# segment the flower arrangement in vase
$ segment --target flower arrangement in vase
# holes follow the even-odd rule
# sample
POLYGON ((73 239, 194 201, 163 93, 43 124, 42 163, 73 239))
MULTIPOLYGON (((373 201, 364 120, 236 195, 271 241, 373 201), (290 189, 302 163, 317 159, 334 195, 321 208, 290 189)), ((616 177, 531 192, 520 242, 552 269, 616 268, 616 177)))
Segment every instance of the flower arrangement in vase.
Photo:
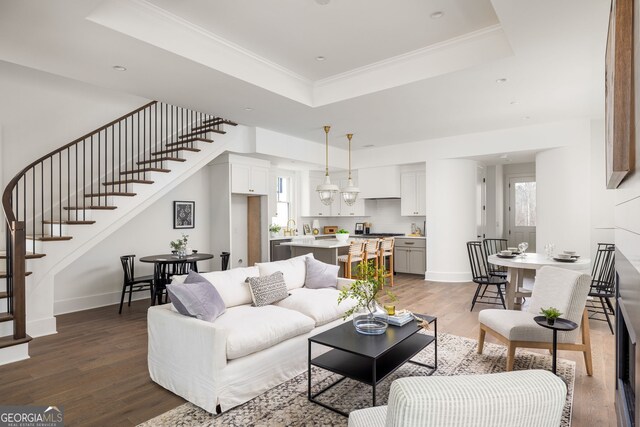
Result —
POLYGON ((179 255, 177 256, 182 257, 186 256, 187 246, 188 242, 188 238, 189 236, 183 233, 181 238, 170 242, 170 244, 173 253, 179 255))

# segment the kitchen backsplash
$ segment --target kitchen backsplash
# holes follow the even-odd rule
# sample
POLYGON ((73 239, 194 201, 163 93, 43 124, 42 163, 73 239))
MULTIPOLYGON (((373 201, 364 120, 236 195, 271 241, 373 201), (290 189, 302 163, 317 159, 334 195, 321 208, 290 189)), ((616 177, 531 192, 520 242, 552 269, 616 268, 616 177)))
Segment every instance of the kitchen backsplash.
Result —
MULTIPOLYGON (((368 217, 321 217, 313 218, 307 217, 303 218, 303 223, 310 223, 314 219, 318 219, 321 227, 329 225, 334 225, 347 230, 353 234, 356 222, 369 222, 372 224, 371 229, 371 233, 403 233, 407 234, 411 233, 411 224, 415 223, 421 230, 424 226, 425 216, 408 217, 400 215, 400 199, 377 199, 375 200, 365 200, 365 209, 368 217)), ((298 226, 300 233, 302 235, 302 226, 298 226)))

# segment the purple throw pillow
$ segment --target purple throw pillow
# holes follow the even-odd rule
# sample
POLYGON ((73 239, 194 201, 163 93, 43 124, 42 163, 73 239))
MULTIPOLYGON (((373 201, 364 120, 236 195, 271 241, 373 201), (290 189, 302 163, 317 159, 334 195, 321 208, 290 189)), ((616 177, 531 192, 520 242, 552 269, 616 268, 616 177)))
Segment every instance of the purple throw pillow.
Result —
POLYGON ((226 308, 224 302, 215 288, 212 284, 206 281, 184 284, 171 284, 166 286, 171 301, 176 309, 180 314, 211 322, 225 312, 226 308))
POLYGON ((310 289, 333 288, 337 288, 337 283, 339 268, 340 266, 328 264, 312 258, 306 258, 306 268, 305 287, 310 289))

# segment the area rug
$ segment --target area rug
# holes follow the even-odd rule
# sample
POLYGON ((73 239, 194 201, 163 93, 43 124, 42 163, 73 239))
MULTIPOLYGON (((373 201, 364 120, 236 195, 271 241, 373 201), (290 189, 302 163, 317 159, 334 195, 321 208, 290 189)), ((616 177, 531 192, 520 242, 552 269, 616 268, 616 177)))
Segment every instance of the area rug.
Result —
MULTIPOLYGON (((143 427, 168 426, 336 426, 347 426, 347 419, 307 400, 307 372, 285 382, 244 404, 214 417, 191 403, 184 404, 142 424, 143 427)), ((438 337, 438 369, 434 375, 447 376, 503 372, 506 364, 506 347, 486 342, 482 356, 477 354, 477 340, 441 333, 438 337)), ((355 381, 348 379, 319 396, 319 400, 346 412, 371 406, 371 387, 355 381)), ((567 427, 571 426, 571 408, 573 397, 575 370, 575 362, 558 358, 557 372, 567 385, 568 393, 560 426, 567 427)), ((377 386, 377 405, 386 404, 390 385, 393 380, 403 377, 424 375, 425 369, 413 364, 405 364, 377 386)), ((551 355, 517 350, 514 370, 539 369, 551 370, 551 355)), ((315 367, 312 374, 313 392, 323 388, 340 377, 315 367)), ((434 347, 430 345, 413 359, 432 365, 434 347)))

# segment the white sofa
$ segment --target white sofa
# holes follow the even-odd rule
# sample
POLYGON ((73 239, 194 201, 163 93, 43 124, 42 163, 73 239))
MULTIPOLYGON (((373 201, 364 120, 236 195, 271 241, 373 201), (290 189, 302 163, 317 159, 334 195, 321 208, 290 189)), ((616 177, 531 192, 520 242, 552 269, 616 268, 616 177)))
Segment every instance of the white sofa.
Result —
MULTIPOLYGON (((337 305, 338 289, 309 289, 304 287, 306 269, 304 256, 284 261, 257 264, 256 266, 201 274, 215 286, 226 305, 226 311, 212 323, 179 314, 171 304, 150 307, 148 311, 148 366, 152 380, 167 389, 211 413, 215 413, 217 405, 224 411, 248 401, 269 389, 307 370, 308 337, 343 323, 342 314, 354 304, 350 300, 337 305), (251 305, 252 300, 246 278, 271 274, 281 270, 291 296, 273 305, 255 307, 251 305)), ((353 280, 338 278, 338 288, 349 285, 353 280)), ((313 357, 328 351, 318 346, 313 346, 313 357)), ((186 276, 174 277, 174 282, 183 282, 186 276)))
POLYGON ((556 427, 560 425, 563 409, 566 399, 567 388, 563 380, 548 371, 539 370, 515 371, 514 372, 444 377, 412 377, 395 380, 391 386, 388 405, 354 411, 349 414, 348 427, 465 427, 469 426, 482 427, 556 427))

